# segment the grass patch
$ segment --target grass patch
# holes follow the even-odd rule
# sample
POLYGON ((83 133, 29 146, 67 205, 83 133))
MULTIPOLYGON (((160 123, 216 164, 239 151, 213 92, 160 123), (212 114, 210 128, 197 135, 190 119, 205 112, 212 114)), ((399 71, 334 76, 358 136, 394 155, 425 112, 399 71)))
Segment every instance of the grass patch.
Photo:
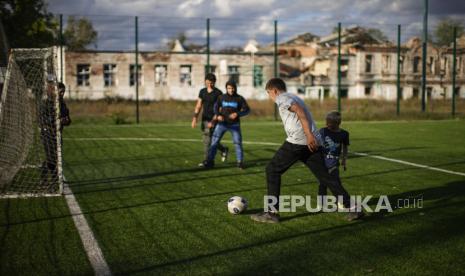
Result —
MULTIPOLYGON (((448 100, 436 100, 428 102, 427 112, 422 113, 419 99, 402 101, 400 108, 401 112, 399 117, 396 114, 396 103, 392 101, 372 100, 350 100, 343 99, 342 103, 343 115, 345 120, 396 120, 401 119, 405 120, 422 119, 451 119, 451 102, 448 100)), ((136 103, 132 101, 121 100, 79 101, 71 100, 68 103, 73 121, 79 123, 111 123, 115 124, 126 123, 132 123, 136 121, 136 103)), ((157 102, 141 101, 139 106, 140 110, 140 122, 145 123, 170 122, 188 122, 191 120, 195 102, 189 101, 161 101, 157 102)), ((251 114, 247 117, 253 120, 270 120, 274 118, 274 104, 269 101, 264 101, 250 100, 251 114)), ((329 99, 321 103, 318 101, 306 101, 316 119, 323 120, 327 112, 337 109, 337 101, 333 99, 329 99)), ((459 99, 456 106, 457 114, 456 118, 465 118, 465 100, 459 99)))
MULTIPOLYGON (((348 159, 348 171, 342 173, 342 181, 350 193, 360 195, 388 195, 391 200, 420 196, 424 199, 423 209, 396 209, 393 213, 369 216, 363 221, 347 223, 343 214, 310 214, 301 209, 296 213, 281 214, 284 220, 280 225, 261 225, 250 220, 249 214, 261 210, 265 188, 264 168, 278 146, 245 144, 246 170, 236 169, 233 155, 227 163, 218 162, 214 170, 202 171, 196 167, 202 156, 201 132, 197 129, 191 129, 187 123, 115 126, 111 124, 90 125, 75 124, 64 131, 64 146, 65 174, 114 274, 267 274, 314 275, 393 274, 465 274, 465 264, 459 261, 465 253, 465 181, 464 177, 353 155, 348 159), (233 195, 240 195, 249 199, 250 207, 246 214, 234 216, 227 213, 226 200, 233 195), (123 140, 129 138, 159 138, 200 139, 197 141, 123 140)), ((92 274, 63 200, 59 197, 50 199, 0 200, 2 245, 0 275, 18 274, 92 274)), ((343 127, 351 132, 351 150, 390 157, 465 173, 465 148, 460 146, 465 138, 465 126, 461 120, 442 121, 386 122, 346 122, 343 127)), ((302 164, 295 164, 283 177, 282 194, 316 195, 318 186, 315 179, 302 164)), ((245 119, 243 125, 244 141, 260 141, 280 143, 285 139, 282 125, 274 122, 255 122, 245 119)), ((231 136, 227 134, 224 141, 231 147, 231 136)))

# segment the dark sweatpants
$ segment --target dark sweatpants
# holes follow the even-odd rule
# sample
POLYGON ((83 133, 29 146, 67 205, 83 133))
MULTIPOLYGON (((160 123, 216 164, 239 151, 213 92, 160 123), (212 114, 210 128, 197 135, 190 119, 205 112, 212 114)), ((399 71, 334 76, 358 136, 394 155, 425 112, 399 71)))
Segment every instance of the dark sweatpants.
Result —
MULTIPOLYGON (((210 128, 207 127, 209 121, 202 121, 201 130, 203 135, 204 153, 204 161, 208 160, 208 155, 211 144, 212 138, 214 131, 214 127, 210 128)), ((220 143, 219 142, 217 148, 220 152, 224 152, 227 148, 220 143)))
POLYGON ((285 173, 292 165, 298 161, 303 162, 310 170, 314 174, 318 181, 330 189, 334 196, 343 196, 343 204, 345 208, 350 208, 350 197, 347 191, 343 187, 337 177, 329 174, 324 162, 324 158, 321 148, 317 151, 312 153, 306 145, 298 145, 290 143, 286 141, 279 149, 269 163, 266 168, 267 184, 268 196, 272 196, 277 197, 278 201, 274 206, 279 211, 279 200, 281 182, 281 175, 285 173))

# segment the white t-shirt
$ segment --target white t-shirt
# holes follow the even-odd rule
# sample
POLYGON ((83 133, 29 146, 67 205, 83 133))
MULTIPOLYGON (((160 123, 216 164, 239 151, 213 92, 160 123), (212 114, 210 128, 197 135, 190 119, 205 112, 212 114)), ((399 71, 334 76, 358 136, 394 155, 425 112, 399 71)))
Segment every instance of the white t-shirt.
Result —
POLYGON ((319 145, 322 145, 321 138, 320 134, 316 126, 315 122, 311 113, 305 104, 303 100, 296 95, 285 92, 287 93, 282 93, 277 96, 276 101, 282 121, 283 121, 285 131, 287 135, 286 141, 293 144, 303 145, 307 145, 307 138, 305 134, 301 123, 296 113, 289 111, 290 106, 295 103, 302 107, 307 117, 309 124, 310 130, 314 135, 319 145))

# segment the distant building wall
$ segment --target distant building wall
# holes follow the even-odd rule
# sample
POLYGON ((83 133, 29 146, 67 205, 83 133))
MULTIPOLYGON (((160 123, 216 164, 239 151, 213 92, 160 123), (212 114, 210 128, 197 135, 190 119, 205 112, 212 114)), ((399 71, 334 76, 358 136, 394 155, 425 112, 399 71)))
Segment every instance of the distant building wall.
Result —
MULTIPOLYGON (((65 66, 67 84, 69 92, 68 97, 82 99, 101 99, 107 97, 119 97, 127 99, 135 99, 136 92, 135 79, 135 54, 130 52, 79 52, 67 51, 65 66)), ((193 100, 197 99, 199 90, 204 87, 204 81, 207 59, 205 54, 189 53, 175 53, 145 52, 139 54, 139 63, 141 67, 139 89, 139 99, 144 100, 193 100), (166 72, 161 74, 159 70, 166 72)), ((273 56, 269 54, 257 54, 253 56, 249 54, 210 54, 210 66, 217 78, 216 86, 223 91, 226 82, 233 76, 238 82, 238 92, 245 97, 253 99, 265 99, 264 87, 266 80, 273 76, 273 56)))

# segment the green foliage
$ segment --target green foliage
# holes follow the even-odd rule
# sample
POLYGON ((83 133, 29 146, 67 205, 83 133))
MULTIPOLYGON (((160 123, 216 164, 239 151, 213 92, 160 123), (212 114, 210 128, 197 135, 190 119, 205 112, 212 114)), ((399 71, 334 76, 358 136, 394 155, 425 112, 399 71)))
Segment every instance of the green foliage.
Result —
POLYGON ((68 49, 73 50, 84 50, 88 45, 96 43, 98 34, 94 29, 92 24, 89 20, 85 18, 81 18, 77 19, 73 16, 69 16, 67 26, 64 32, 64 42, 68 49))
POLYGON ((0 17, 3 23, 6 35, 9 40, 10 47, 15 48, 47 47, 55 44, 57 36, 58 24, 53 15, 46 10, 46 5, 43 0, 0 0, 0 17))
POLYGON ((453 36, 454 28, 457 28, 457 38, 463 35, 464 33, 464 27, 461 21, 452 19, 450 18, 446 18, 439 22, 435 29, 435 43, 439 45, 440 46, 450 46, 450 45, 453 41, 454 37, 453 36))

